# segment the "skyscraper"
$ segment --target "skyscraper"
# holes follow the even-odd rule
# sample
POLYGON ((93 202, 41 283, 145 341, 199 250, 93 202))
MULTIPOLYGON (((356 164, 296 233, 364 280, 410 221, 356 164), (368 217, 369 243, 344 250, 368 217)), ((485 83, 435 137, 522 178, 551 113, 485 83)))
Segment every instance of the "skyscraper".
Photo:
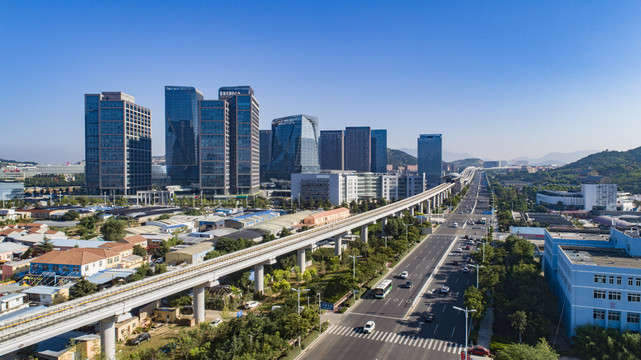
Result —
POLYGON ((230 186, 230 161, 229 112, 229 106, 226 100, 203 100, 199 102, 199 124, 200 170, 200 188, 205 191, 214 193, 220 195, 228 195, 230 186))
POLYGON ((418 170, 419 174, 424 173, 426 178, 426 182, 429 188, 440 184, 441 180, 442 156, 442 134, 421 134, 418 139, 418 170))
POLYGON ((361 172, 367 172, 371 171, 371 134, 370 127, 347 127, 345 131, 345 150, 344 154, 345 160, 345 170, 351 170, 361 172))
POLYGON ((371 171, 381 173, 387 172, 387 130, 383 129, 378 130, 371 130, 371 171))
POLYGON ((329 130, 327 131, 320 131, 319 146, 319 154, 320 166, 322 170, 344 170, 344 130, 329 130))
POLYGON ((260 181, 268 181, 268 177, 266 171, 271 161, 272 155, 272 130, 259 130, 260 138, 260 181))
POLYGON ((151 186, 151 111, 135 103, 135 97, 121 92, 104 92, 100 94, 85 94, 85 175, 87 191, 91 194, 106 194, 129 195, 135 194, 137 190, 148 190, 151 186))
POLYGON ((167 170, 170 185, 192 186, 199 183, 198 136, 198 102, 203 99, 203 94, 193 87, 171 86, 165 86, 165 151, 167 170))
POLYGON ((220 87, 219 92, 219 100, 226 100, 229 107, 229 129, 230 189, 231 193, 245 194, 258 192, 260 183, 259 130, 259 105, 250 86, 236 86, 234 87, 220 87))
POLYGON ((307 173, 318 172, 320 168, 318 160, 318 118, 307 115, 295 115, 272 120, 272 159, 270 164, 267 169, 268 176, 271 178, 284 179, 290 179, 292 173, 307 173))

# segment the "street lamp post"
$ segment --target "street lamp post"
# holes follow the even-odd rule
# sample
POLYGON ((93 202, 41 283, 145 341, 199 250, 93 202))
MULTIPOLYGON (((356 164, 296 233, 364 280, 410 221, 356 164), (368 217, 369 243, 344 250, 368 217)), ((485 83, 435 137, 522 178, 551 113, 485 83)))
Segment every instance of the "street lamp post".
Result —
POLYGON ((468 309, 466 306, 465 309, 459 307, 453 306, 454 309, 465 312, 465 346, 467 349, 468 343, 468 329, 467 331, 468 325, 468 313, 474 312, 477 310, 475 309, 468 309))
POLYGON ((385 240, 385 247, 389 246, 387 244, 388 238, 393 237, 391 236, 383 236, 383 237, 385 240))
POLYGON ((406 238, 406 242, 408 242, 408 226, 409 228, 410 224, 402 224, 405 226, 406 238))
POLYGON ((479 288, 479 276, 480 268, 484 268, 484 266, 482 265, 475 265, 471 264, 468 266, 474 267, 476 270, 476 285, 477 291, 479 288))
POLYGON ((297 310, 299 316, 300 314, 300 293, 302 292, 306 292, 311 290, 309 289, 299 289, 291 288, 292 291, 296 291, 298 295, 298 305, 297 310))
POLYGON ((353 255, 349 255, 353 260, 353 276, 355 279, 355 262, 356 258, 360 258, 363 256, 357 255, 359 256, 353 255))
POLYGON ((319 310, 319 333, 322 333, 322 325, 321 314, 322 316, 321 309, 321 294, 322 293, 318 292, 318 296, 319 310))

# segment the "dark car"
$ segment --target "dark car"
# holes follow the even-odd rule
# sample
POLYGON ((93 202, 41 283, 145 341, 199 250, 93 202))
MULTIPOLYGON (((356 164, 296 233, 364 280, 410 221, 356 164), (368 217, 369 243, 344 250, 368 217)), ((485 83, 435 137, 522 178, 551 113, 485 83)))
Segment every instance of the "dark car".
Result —
POLYGON ((459 265, 458 261, 454 260, 453 262, 452 260, 452 265, 457 266, 459 265))
POLYGON ((468 354, 484 356, 490 356, 491 354, 489 350, 482 346, 478 345, 468 349, 468 354))
POLYGON ((411 281, 407 281, 406 283, 401 285, 402 288, 406 288, 411 289, 413 287, 413 283, 411 281))
POLYGON ((131 345, 139 345, 139 344, 148 340, 152 337, 151 336, 150 334, 145 332, 139 335, 135 338, 130 341, 131 345))
POLYGON ((427 313, 425 317, 425 322, 433 322, 434 320, 435 315, 432 313, 427 313))

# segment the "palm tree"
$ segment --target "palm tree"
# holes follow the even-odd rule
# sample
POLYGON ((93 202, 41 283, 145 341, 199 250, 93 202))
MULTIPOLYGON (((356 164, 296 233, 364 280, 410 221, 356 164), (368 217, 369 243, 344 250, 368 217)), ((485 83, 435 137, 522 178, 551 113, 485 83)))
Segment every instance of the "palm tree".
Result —
POLYGON ((527 315, 524 310, 519 310, 509 316, 510 323, 513 328, 519 332, 519 343, 521 343, 522 342, 521 333, 526 329, 527 325, 527 315))

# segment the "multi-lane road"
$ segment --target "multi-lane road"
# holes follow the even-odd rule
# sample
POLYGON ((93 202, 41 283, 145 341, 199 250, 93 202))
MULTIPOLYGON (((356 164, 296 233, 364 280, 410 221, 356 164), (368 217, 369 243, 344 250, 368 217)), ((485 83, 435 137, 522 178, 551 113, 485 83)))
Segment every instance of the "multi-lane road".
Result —
POLYGON ((476 276, 473 271, 463 273, 463 264, 476 245, 471 245, 469 250, 465 250, 468 241, 463 237, 481 238, 485 233, 484 226, 474 223, 487 215, 481 215, 487 206, 487 196, 479 191, 482 175, 477 174, 467 194, 453 213, 425 240, 400 262, 386 278, 393 281, 392 291, 383 299, 376 299, 371 295, 365 297, 333 323, 317 342, 302 355, 303 359, 457 359, 464 350, 465 328, 464 314, 455 310, 453 306, 462 307, 465 288, 475 284, 476 276), (370 320, 376 323, 375 331, 368 334, 363 333, 363 326, 370 320), (427 313, 434 314, 434 322, 424 322, 427 313), (409 280, 415 285, 410 289, 400 287, 409 280), (400 275, 404 270, 409 273, 408 279, 401 279, 400 275), (451 289, 448 293, 442 293, 441 288, 445 285, 451 289), (460 265, 453 265, 453 261, 457 261, 460 265), (458 252, 459 247, 464 251, 458 252))

